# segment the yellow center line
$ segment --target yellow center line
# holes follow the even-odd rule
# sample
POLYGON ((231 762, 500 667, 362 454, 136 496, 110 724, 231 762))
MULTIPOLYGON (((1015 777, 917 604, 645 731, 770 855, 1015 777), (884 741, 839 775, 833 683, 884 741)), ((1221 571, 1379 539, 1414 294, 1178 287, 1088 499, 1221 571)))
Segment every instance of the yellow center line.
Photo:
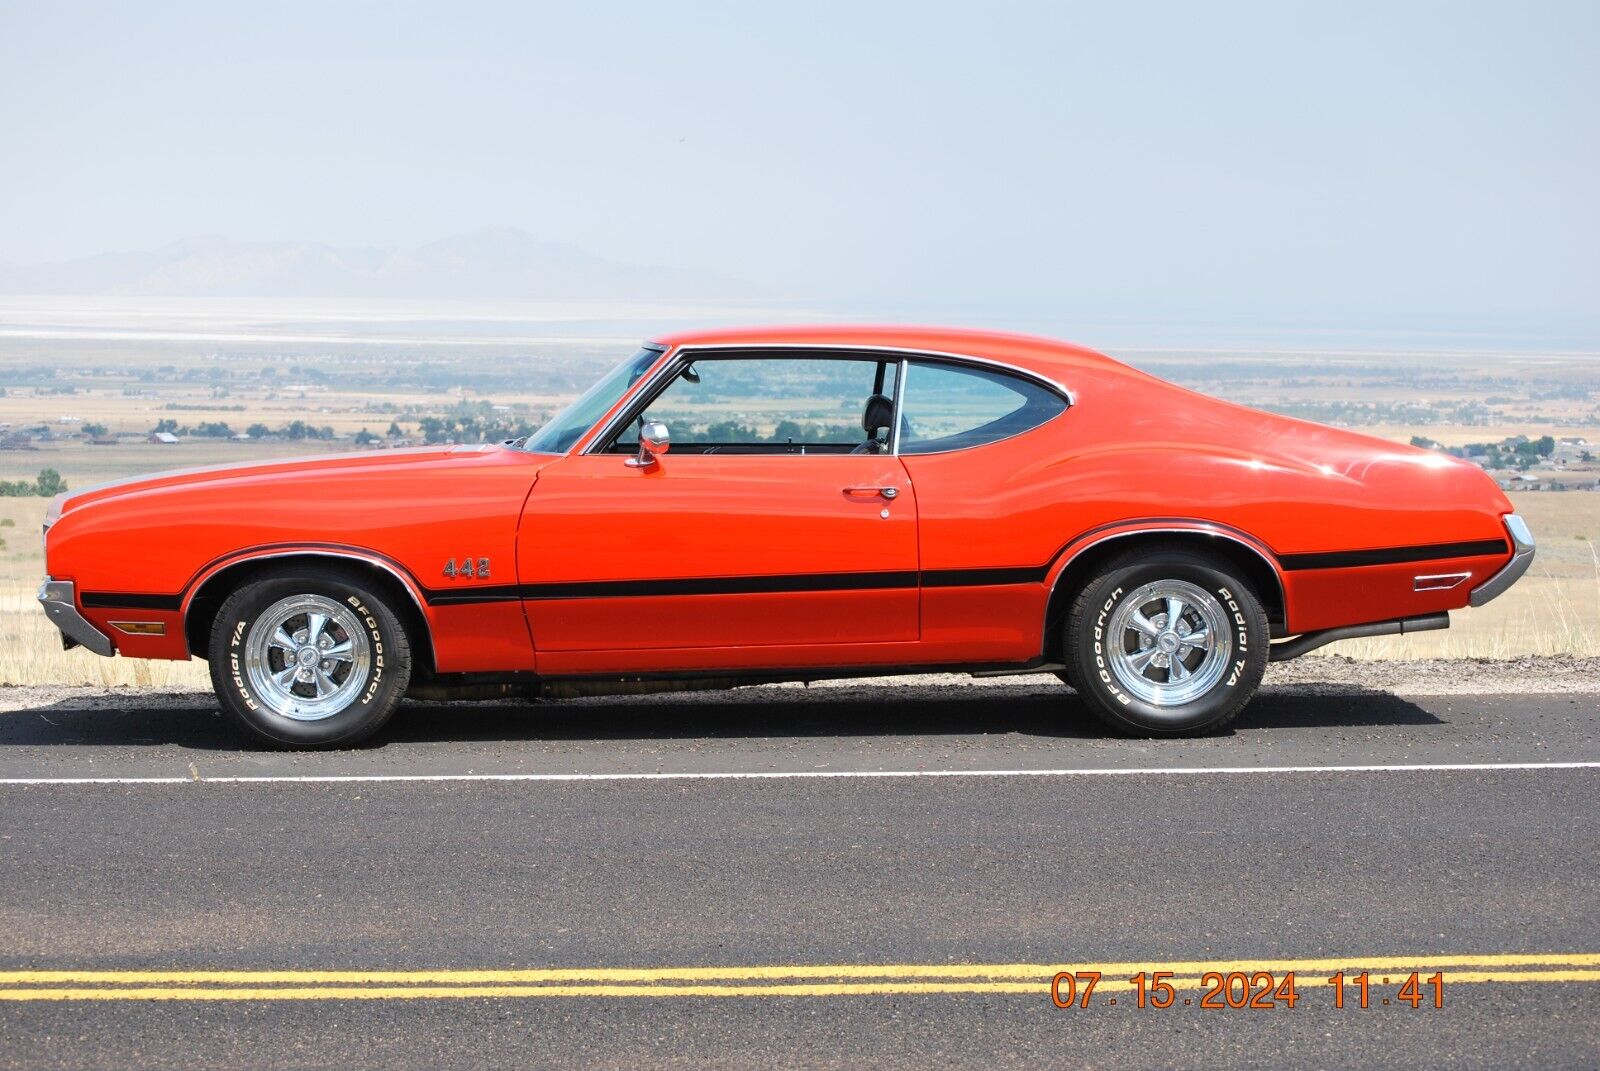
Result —
POLYGON ((1600 953, 1536 953, 1194 961, 1124 961, 1093 963, 752 965, 711 967, 358 970, 0 970, 0 1001, 135 1000, 316 1000, 566 997, 669 997, 834 996, 875 994, 1046 993, 1056 973, 1099 972, 1101 991, 1132 990, 1132 975, 1163 973, 1174 989, 1201 989, 1205 973, 1296 973, 1304 984, 1343 971, 1348 985, 1363 971, 1374 977, 1441 972, 1447 984, 1600 982, 1600 953))
POLYGON ((1600 967, 1600 953, 1532 953, 1280 959, 971 964, 855 964, 582 968, 352 970, 0 970, 0 985, 109 984, 230 984, 253 985, 327 984, 339 985, 412 984, 444 985, 586 983, 650 983, 668 981, 740 981, 833 978, 1048 979, 1059 972, 1097 971, 1106 976, 1165 971, 1177 976, 1197 976, 1209 971, 1328 972, 1431 971, 1467 967, 1600 967))
MULTIPOLYGON (((309 986, 285 988, 130 987, 122 988, 0 988, 0 1001, 71 1001, 94 1000, 146 1001, 363 1000, 481 998, 626 997, 810 997, 911 994, 1049 994, 1050 982, 1046 979, 1023 982, 900 982, 888 981, 827 983, 580 985, 377 986, 309 986)), ((1444 977, 1446 985, 1493 983, 1600 983, 1600 969, 1593 970, 1448 972, 1444 977)), ((1133 991, 1135 984, 1124 978, 1102 980, 1095 992, 1133 991)), ((1166 979, 1175 990, 1199 990, 1206 987, 1200 977, 1166 979)), ((1346 979, 1345 986, 1355 986, 1354 980, 1346 979)))

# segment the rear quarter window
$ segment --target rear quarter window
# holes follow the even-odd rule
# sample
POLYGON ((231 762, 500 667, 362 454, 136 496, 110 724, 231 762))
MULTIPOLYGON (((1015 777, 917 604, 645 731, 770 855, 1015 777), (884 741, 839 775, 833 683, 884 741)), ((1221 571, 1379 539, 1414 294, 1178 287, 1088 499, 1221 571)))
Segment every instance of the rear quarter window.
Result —
POLYGON ((902 454, 923 454, 963 449, 995 442, 1029 431, 1065 411, 1068 403, 1052 389, 1021 377, 989 369, 912 361, 903 389, 902 414, 898 452, 902 454))

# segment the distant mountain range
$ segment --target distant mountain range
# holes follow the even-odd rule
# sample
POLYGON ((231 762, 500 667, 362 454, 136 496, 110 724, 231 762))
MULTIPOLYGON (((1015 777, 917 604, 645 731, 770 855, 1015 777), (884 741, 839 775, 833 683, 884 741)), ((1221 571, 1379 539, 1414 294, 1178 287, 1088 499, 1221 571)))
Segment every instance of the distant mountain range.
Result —
POLYGON ((185 240, 152 251, 113 253, 41 265, 0 267, 0 294, 117 294, 197 297, 552 298, 718 299, 755 296, 751 284, 694 271, 608 261, 567 245, 544 242, 513 228, 489 228, 407 249, 353 248, 301 242, 244 243, 211 236, 185 240))

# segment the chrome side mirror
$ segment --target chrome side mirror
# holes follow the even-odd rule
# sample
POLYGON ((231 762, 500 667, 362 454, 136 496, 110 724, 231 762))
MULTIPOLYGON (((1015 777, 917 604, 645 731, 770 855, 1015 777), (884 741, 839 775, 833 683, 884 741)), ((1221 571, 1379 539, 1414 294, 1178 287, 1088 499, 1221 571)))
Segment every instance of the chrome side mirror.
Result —
POLYGON ((625 464, 630 467, 647 468, 658 464, 658 458, 670 450, 670 434, 666 425, 658 421, 650 421, 642 424, 639 431, 638 440, 639 453, 636 457, 627 459, 625 464))

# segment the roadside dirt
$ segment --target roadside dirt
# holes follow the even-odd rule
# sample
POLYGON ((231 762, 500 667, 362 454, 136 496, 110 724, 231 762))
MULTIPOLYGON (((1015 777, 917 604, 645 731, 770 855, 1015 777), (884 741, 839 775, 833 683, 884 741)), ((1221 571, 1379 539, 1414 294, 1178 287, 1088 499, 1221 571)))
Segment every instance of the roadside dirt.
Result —
MULTIPOLYGON (((1473 659, 1402 661, 1371 661, 1329 656, 1296 660, 1269 666, 1263 689, 1278 692, 1309 695, 1378 690, 1401 696, 1527 694, 1600 694, 1600 658, 1545 656, 1503 661, 1473 659)), ((1060 686, 1052 675, 1037 675, 975 678, 954 674, 930 674, 793 684, 766 685, 721 692, 680 692, 641 697, 582 700, 590 703, 623 702, 699 703, 760 702, 765 695, 796 689, 862 690, 866 689, 979 688, 1035 683, 1060 686)), ((120 707, 134 709, 213 704, 210 692, 199 690, 41 686, 0 686, 0 712, 34 708, 69 701, 100 709, 120 707)))

